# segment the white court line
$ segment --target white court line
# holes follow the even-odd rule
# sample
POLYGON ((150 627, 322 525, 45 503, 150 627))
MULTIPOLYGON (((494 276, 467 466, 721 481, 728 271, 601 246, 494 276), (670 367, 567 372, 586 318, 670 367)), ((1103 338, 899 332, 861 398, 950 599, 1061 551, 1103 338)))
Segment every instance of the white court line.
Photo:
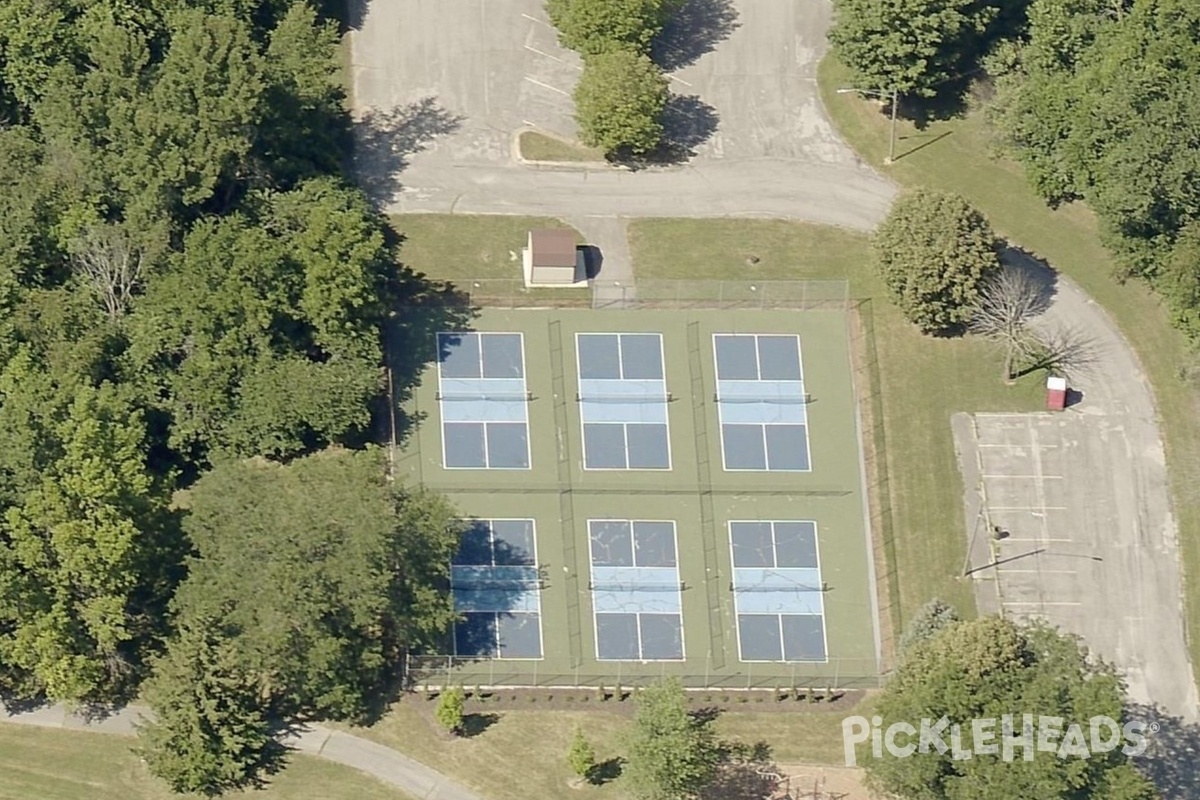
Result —
POLYGON ((529 76, 525 76, 525 80, 541 87, 565 96, 570 96, 568 92, 549 85, 539 81, 529 76))

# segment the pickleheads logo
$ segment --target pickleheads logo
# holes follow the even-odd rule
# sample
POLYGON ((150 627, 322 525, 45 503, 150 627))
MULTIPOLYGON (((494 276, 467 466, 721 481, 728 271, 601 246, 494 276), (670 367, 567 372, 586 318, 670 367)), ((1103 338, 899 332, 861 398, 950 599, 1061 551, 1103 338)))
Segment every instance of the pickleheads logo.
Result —
POLYGON ((1096 753, 1108 753, 1120 747, 1123 754, 1131 757, 1141 755, 1147 748, 1147 735, 1158 732, 1158 724, 1130 721, 1122 725, 1108 716, 1094 716, 1084 725, 1075 722, 1067 725, 1065 718, 1028 714, 1007 714, 997 718, 972 719, 969 723, 952 723, 945 715, 938 720, 922 719, 918 726, 905 721, 892 723, 884 730, 881 717, 850 716, 844 719, 842 725, 845 762, 847 766, 857 766, 856 747, 870 740, 872 756, 882 758, 885 751, 895 758, 906 758, 918 753, 950 753, 953 760, 968 760, 976 756, 1000 756, 1006 763, 1016 760, 1018 752, 1023 760, 1032 762, 1037 752, 1055 753, 1061 759, 1074 758, 1085 759, 1096 753))

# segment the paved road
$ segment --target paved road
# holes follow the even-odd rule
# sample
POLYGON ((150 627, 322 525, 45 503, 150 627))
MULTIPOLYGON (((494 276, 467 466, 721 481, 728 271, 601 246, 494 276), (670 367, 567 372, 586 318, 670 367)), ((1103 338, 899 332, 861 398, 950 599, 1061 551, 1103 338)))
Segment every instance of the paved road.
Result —
MULTIPOLYGON (((300 752, 356 769, 421 800, 484 800, 480 796, 455 783, 440 773, 392 749, 341 731, 336 731, 317 725, 310 725, 302 732, 289 738, 285 743, 300 752)), ((71 713, 61 705, 40 708, 32 711, 10 714, 0 703, 0 722, 128 736, 135 734, 135 726, 148 711, 138 707, 125 708, 103 719, 91 721, 71 713)))
MULTIPOLYGON (((1091 649, 1123 670, 1134 702, 1159 706, 1189 723, 1200 721, 1200 706, 1186 643, 1176 520, 1172 512, 1163 447, 1150 386, 1133 350, 1108 315, 1071 281, 1059 276, 1052 304, 1039 324, 1073 329, 1092 343, 1095 365, 1072 376, 1072 386, 1083 394, 1079 403, 1061 413, 958 416, 953 424, 964 468, 969 522, 974 523, 981 499, 987 507, 986 521, 1011 533, 995 550, 1001 565, 974 572, 980 611, 1000 610, 1015 618, 1040 618, 1082 636, 1091 649)), ((977 530, 970 562, 977 568, 991 562, 986 523, 977 530)))
POLYGON ((671 127, 692 144, 696 155, 683 166, 635 172, 615 170, 545 170, 519 165, 512 157, 513 135, 527 125, 572 135, 570 92, 579 74, 577 56, 559 47, 537 0, 492 3, 487 0, 375 0, 366 7, 361 27, 353 34, 354 92, 357 116, 375 121, 360 127, 360 166, 391 211, 544 214, 561 217, 738 216, 793 218, 870 230, 882 218, 895 191, 891 184, 863 165, 837 137, 821 109, 815 79, 830 15, 828 3, 694 0, 691 7, 715 10, 717 35, 677 35, 672 88, 676 95, 671 127))

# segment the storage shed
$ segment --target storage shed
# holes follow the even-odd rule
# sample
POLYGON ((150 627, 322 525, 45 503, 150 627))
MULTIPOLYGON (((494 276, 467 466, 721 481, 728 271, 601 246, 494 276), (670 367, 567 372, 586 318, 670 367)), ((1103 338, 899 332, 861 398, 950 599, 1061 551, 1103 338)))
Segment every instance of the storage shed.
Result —
POLYGON ((582 251, 576 244, 574 231, 567 229, 542 229, 529 231, 527 243, 523 253, 525 283, 530 286, 570 286, 586 280, 586 270, 582 251))

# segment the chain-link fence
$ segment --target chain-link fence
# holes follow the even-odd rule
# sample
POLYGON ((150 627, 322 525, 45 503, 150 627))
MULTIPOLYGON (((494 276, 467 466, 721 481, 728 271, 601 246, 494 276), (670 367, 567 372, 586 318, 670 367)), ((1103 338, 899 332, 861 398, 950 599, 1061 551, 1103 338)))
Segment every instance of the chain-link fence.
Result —
POLYGON ((614 282, 592 281, 593 308, 687 308, 845 310, 849 301, 849 283, 844 280, 745 280, 638 280, 635 285, 627 286, 614 282))
POLYGON ((883 682, 875 659, 838 658, 819 663, 795 663, 739 662, 732 670, 727 663, 724 668, 698 671, 696 661, 690 659, 686 664, 665 662, 655 665, 644 663, 596 662, 567 671, 546 666, 540 662, 456 657, 452 656, 410 655, 407 661, 406 674, 409 685, 420 688, 452 686, 591 688, 619 685, 628 688, 644 686, 669 677, 679 678, 685 688, 742 690, 761 689, 860 689, 879 688, 883 682))
POLYGON ((594 280, 586 287, 566 287, 560 288, 526 287, 520 279, 481 278, 455 281, 454 286, 471 306, 482 308, 558 308, 755 309, 844 310, 849 303, 849 284, 846 280, 746 281, 720 280, 639 280, 631 286, 615 281, 594 280))

